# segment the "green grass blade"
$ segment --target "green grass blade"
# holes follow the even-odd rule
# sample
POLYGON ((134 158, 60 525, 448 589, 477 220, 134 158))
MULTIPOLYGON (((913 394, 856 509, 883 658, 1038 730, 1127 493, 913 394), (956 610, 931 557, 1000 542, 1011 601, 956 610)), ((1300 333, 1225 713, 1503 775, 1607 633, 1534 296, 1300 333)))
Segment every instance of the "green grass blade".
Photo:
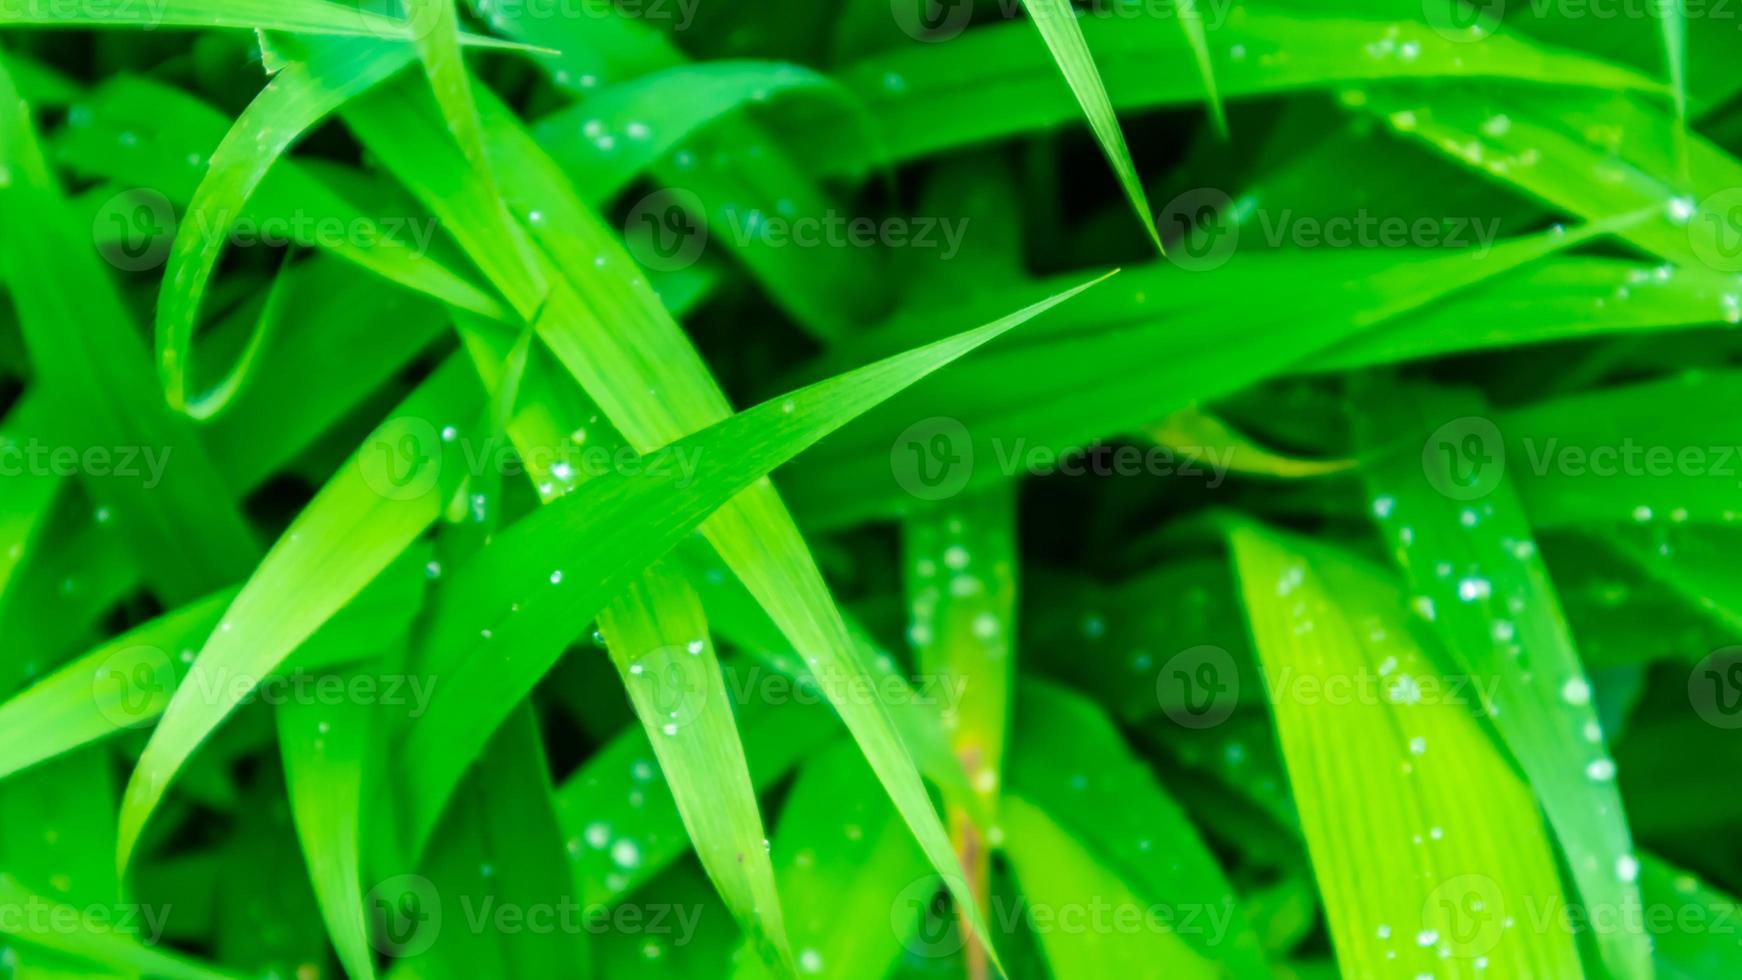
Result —
POLYGON ((1202 15, 1196 8, 1195 0, 1184 0, 1178 6, 1178 15, 1192 52, 1198 72, 1202 79, 1206 98, 1214 127, 1219 136, 1226 139, 1229 133, 1225 107, 1218 89, 1202 15))
MULTIPOLYGON (((1024 4, 1081 107, 1093 132, 1141 223, 1158 251, 1165 251, 1140 177, 1074 9, 1068 0, 1026 0, 1024 4)), ((1202 46, 1201 29, 1193 38, 1194 45, 1202 46)))
MULTIPOLYGON (((1046 819, 1042 834, 1067 838, 1067 851, 1083 853, 1089 881, 1104 876, 1142 907, 1194 908, 1222 923, 1216 929, 1181 932, 1183 950, 1156 942, 1154 953, 1171 957, 1186 971, 1222 970, 1242 980, 1259 980, 1272 976, 1237 893, 1183 810, 1145 767, 1109 718, 1089 700, 1045 682, 1030 680, 1022 685, 1010 789, 1046 819)), ((1044 845, 1026 854, 1014 854, 1020 878, 1044 874, 1044 845)), ((1005 828, 1006 841, 1021 840, 1021 831, 1013 825, 1005 828)), ((1052 883, 1067 890, 1083 886, 1066 879, 1052 883)))
MULTIPOLYGON (((1056 129, 1082 117, 1083 110, 1073 93, 1059 86, 1055 61, 1033 44, 1026 25, 1012 23, 973 29, 943 45, 902 44, 838 69, 836 77, 868 107, 879 140, 869 147, 857 137, 857 122, 830 114, 794 111, 771 123, 777 132, 813 145, 817 165, 824 173, 845 174, 921 159, 949 150, 1056 129)), ((1444 36, 1422 20, 1401 20, 1396 7, 1362 13, 1294 5, 1250 8, 1217 27, 1212 64, 1223 99, 1289 95, 1303 90, 1336 91, 1370 82, 1442 81, 1465 102, 1466 83, 1485 78, 1525 83, 1524 90, 1542 93, 1541 84, 1660 94, 1664 85, 1632 68, 1502 31, 1474 45, 1444 36)), ((1128 111, 1200 104, 1206 91, 1187 35, 1168 18, 1083 17, 1077 25, 1089 42, 1114 109, 1128 111)))
MULTIPOLYGON (((688 849, 691 842, 669 785, 656 775, 651 737, 638 725, 615 738, 558 788, 555 803, 568 846, 579 901, 587 907, 614 904, 670 868, 688 849), (617 859, 629 854, 635 859, 627 863, 617 859)), ((813 753, 825 750, 841 731, 830 713, 820 709, 769 706, 753 701, 739 705, 738 728, 753 783, 759 792, 768 791, 813 753)), ((731 684, 751 683, 759 674, 738 672, 731 684)))
MULTIPOLYGON (((1592 238, 1599 229, 1588 227, 1559 234, 1543 233, 1449 254, 1381 255, 1381 250, 1328 252, 1323 260, 1293 267, 1236 257, 1214 272, 1139 271, 1137 284, 1125 276, 957 371, 952 378, 922 384, 875 411, 795 467, 790 490, 807 526, 832 527, 906 512, 916 505, 916 494, 936 491, 915 482, 914 442, 935 434, 924 425, 951 418, 962 426, 941 433, 958 464, 949 468, 944 489, 967 489, 1023 475, 1030 456, 1056 453, 1139 430, 1166 411, 1232 394, 1340 343, 1592 238), (1177 323, 1191 316, 1201 329, 1182 333, 1177 323), (1114 377, 1106 374, 1109 362, 1128 366, 1114 377), (1276 302, 1276 290, 1286 286, 1289 303, 1276 302), (892 446, 908 460, 896 467, 892 446)), ((1008 291, 895 322, 818 360, 830 373, 943 334, 951 320, 986 315, 1008 299, 1008 291)), ((1017 295, 1044 296, 1061 282, 1024 286, 1017 295)), ((1207 476, 1210 462, 1200 459, 1194 467, 1207 476)))
MULTIPOLYGON (((1638 863, 1585 671, 1529 522, 1511 484, 1473 456, 1457 456, 1483 439, 1476 428, 1446 429, 1447 425, 1471 426, 1489 411, 1484 400, 1473 394, 1379 386, 1367 396, 1357 429, 1372 463, 1364 472, 1372 511, 1415 596, 1416 606, 1463 675, 1476 679, 1483 708, 1547 814, 1581 897, 1592 908, 1626 908, 1639 903, 1638 863)), ((1624 922, 1594 931, 1605 963, 1615 977, 1650 977, 1649 937, 1624 922)))
MULTIPOLYGON (((445 690, 462 690, 465 696, 436 694, 429 711, 407 734, 402 753, 412 841, 422 839, 461 775, 479 736, 487 734, 547 671, 590 608, 596 610, 725 501, 793 455, 896 390, 1065 299, 1067 295, 994 324, 755 408, 681 442, 648 461, 641 477, 616 473, 594 478, 514 526, 451 579, 452 594, 467 598, 431 624, 423 668, 450 678, 445 690), (476 655, 480 644, 515 652, 509 663, 476 655), (590 565, 576 566, 574 540, 588 540, 590 565), (676 472, 685 459, 695 468, 688 474, 676 472)), ((907 766, 897 787, 909 809, 923 806, 946 868, 953 859, 941 827, 884 715, 876 713, 877 729, 857 733, 885 766, 907 766)), ((876 705, 858 705, 858 724, 876 705)))
MULTIPOLYGON (((853 977, 885 976, 905 953, 920 958, 949 951, 953 944, 948 939, 934 947, 918 930, 919 920, 941 887, 923 855, 906 831, 877 780, 854 746, 842 742, 807 759, 788 796, 771 846, 781 889, 794 913, 790 928, 802 975, 853 977)), ((773 974, 747 949, 738 956, 732 980, 763 980, 773 974)))
POLYGON ((376 976, 364 902, 361 845, 366 760, 371 732, 372 706, 355 699, 333 704, 291 700, 277 707, 276 720, 291 808, 322 915, 338 956, 352 980, 372 980, 376 976))
POLYGON ((432 418, 447 425, 475 414, 479 396, 475 379, 465 376, 461 363, 451 360, 381 425, 305 509, 255 571, 193 662, 188 679, 173 697, 135 769, 123 798, 118 862, 125 869, 145 823, 188 758, 236 707, 240 692, 224 678, 265 678, 296 648, 356 596, 437 519, 444 447, 432 418))
POLYGON ((87 472, 83 481, 97 508, 105 510, 142 559, 149 578, 167 602, 183 601, 242 577, 259 554, 253 535, 191 427, 171 415, 161 401, 123 296, 67 212, 58 187, 43 158, 28 111, 0 65, 0 165, 11 177, 0 189, 0 206, 9 226, 38 228, 33 236, 9 235, 0 247, 7 282, 52 427, 37 434, 62 446, 103 447, 112 457, 127 453, 139 478, 99 478, 87 472))
POLYGON ((787 937, 781 903, 765 843, 766 836, 726 684, 722 675, 698 595, 671 567, 656 562, 636 583, 599 613, 599 629, 645 729, 703 867, 746 932, 760 959, 789 975, 796 965, 787 937))
POLYGON ((551 802, 551 785, 536 716, 530 706, 520 707, 489 743, 440 828, 419 875, 399 876, 376 884, 375 896, 421 917, 394 923, 395 931, 380 936, 384 944, 399 946, 403 961, 419 976, 439 980, 467 980, 478 977, 585 977, 591 975, 589 933, 599 928, 596 923, 572 920, 576 914, 595 915, 595 909, 574 910, 569 877, 563 867, 563 844, 551 802), (430 907, 439 902, 444 915, 435 917, 430 907), (401 885, 416 903, 399 898, 401 885))
MULTIPOLYGON (((218 28, 364 37, 381 40, 414 40, 421 25, 324 0, 154 0, 150 4, 68 5, 52 0, 21 0, 0 11, 0 25, 155 29, 166 28, 218 28)), ((467 43, 493 47, 516 48, 521 46, 494 38, 467 37, 467 43)))
MULTIPOLYGON (((4 607, 9 597, 9 588, 14 572, 27 555, 33 554, 35 539, 63 485, 63 480, 50 474, 26 472, 12 478, 12 485, 0 505, 0 608, 4 607)), ((26 396, 0 423, 0 446, 21 446, 43 429, 45 398, 32 394, 26 396)))
POLYGON ((1232 545, 1251 629, 1266 672, 1278 734, 1339 964, 1346 975, 1478 975, 1478 956, 1495 972, 1574 978, 1584 975, 1570 934, 1506 924, 1507 918, 1563 902, 1551 847, 1529 789, 1470 712, 1442 683, 1441 668, 1413 639, 1400 590, 1370 566, 1332 547, 1245 525, 1232 531, 1232 545), (1294 691, 1329 692, 1326 683, 1369 692, 1355 697, 1295 696, 1294 691))
MULTIPOLYGON (((1041 809, 1018 793, 1006 799, 1005 823, 1009 838, 1008 852, 1024 896, 1038 908, 1108 908, 1116 915, 1161 907, 1144 900, 1041 809)), ((1208 980, 1223 975, 1218 965, 1206 959, 1174 931, 1152 927, 1131 929, 1104 926, 1081 929, 1051 928, 1040 931, 1040 941, 1057 980, 1092 980, 1105 977, 1150 975, 1208 980)))
MULTIPOLYGON (((998 816, 1015 670, 1017 578, 1015 489, 1007 484, 938 504, 902 524, 904 574, 909 611, 908 635, 921 675, 956 686, 963 697, 949 708, 943 719, 954 752, 977 799, 976 809, 946 797, 946 816, 953 842, 976 899, 985 907, 991 897, 991 842, 988 835, 998 816)), ((970 976, 985 975, 985 952, 970 939, 970 976)))
POLYGON ((159 295, 156 323, 158 369, 170 407, 207 418, 223 406, 192 396, 189 390, 195 320, 233 222, 279 158, 311 128, 345 102, 397 72, 411 60, 408 48, 359 42, 322 47, 311 62, 292 61, 243 112, 210 157, 206 171, 187 208, 169 252, 164 286, 159 295))
POLYGON ((166 980, 236 980, 237 975, 209 967, 179 955, 160 950, 115 933, 112 921, 93 919, 88 910, 54 901, 33 892, 9 874, 0 872, 0 906, 17 910, 32 908, 49 909, 56 922, 68 923, 71 927, 64 930, 18 929, 0 921, 0 931, 27 943, 90 962, 121 976, 149 976, 166 980))
POLYGON ((462 56, 455 0, 401 0, 409 19, 421 28, 415 44, 449 131, 466 158, 472 179, 478 182, 483 206, 478 216, 481 233, 494 238, 487 250, 473 252, 474 258, 510 300, 522 299, 517 309, 523 319, 530 320, 543 301, 546 286, 531 253, 531 245, 503 202, 486 148, 473 90, 473 82, 462 56))

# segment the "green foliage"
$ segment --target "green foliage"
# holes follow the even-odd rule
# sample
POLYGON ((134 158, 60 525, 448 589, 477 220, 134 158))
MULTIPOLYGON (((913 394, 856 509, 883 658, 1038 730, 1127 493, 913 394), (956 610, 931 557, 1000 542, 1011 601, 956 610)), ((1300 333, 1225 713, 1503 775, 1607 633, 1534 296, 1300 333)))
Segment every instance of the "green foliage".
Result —
POLYGON ((1742 805, 1728 788, 1742 762, 1742 432, 1742 84, 1735 16, 1720 4, 1410 0, 596 0, 17 0, 0 3, 0 979, 293 977, 845 980, 1377 977, 1728 980, 1742 973, 1742 805))

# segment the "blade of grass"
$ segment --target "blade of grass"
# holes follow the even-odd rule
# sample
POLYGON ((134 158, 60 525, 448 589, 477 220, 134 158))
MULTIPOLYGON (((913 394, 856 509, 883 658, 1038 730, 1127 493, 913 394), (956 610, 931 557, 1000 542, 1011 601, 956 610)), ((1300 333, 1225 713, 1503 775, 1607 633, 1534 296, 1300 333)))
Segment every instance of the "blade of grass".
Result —
MULTIPOLYGON (((1477 394, 1379 384, 1359 401, 1357 437, 1370 462, 1363 472, 1375 518, 1414 595, 1415 605, 1463 675, 1473 678, 1484 709, 1547 814, 1582 900, 1591 908, 1628 908, 1639 903, 1638 862, 1583 666, 1523 508, 1505 477, 1494 477, 1475 457, 1454 455, 1470 446, 1443 433, 1452 420, 1485 417, 1490 410, 1477 394)), ((1622 922, 1593 930, 1605 964, 1615 977, 1649 977, 1651 956, 1648 936, 1622 922)))
MULTIPOLYGON (((1139 220, 1158 251, 1165 252, 1142 182, 1074 9, 1068 0, 1024 0, 1024 4, 1081 107, 1093 132, 1139 220)), ((1201 49, 1203 41, 1200 22, 1197 34, 1186 28, 1193 44, 1201 49)), ((1181 20, 1195 23, 1195 17, 1181 20)), ((1207 57, 1199 65, 1207 67, 1207 57)))
POLYGON ((1481 976, 1487 970, 1569 978, 1584 976, 1571 936, 1562 930, 1523 928, 1510 916, 1563 901, 1549 841, 1530 791, 1466 706, 1449 692, 1430 653, 1417 645, 1396 586, 1364 562, 1329 546, 1250 526, 1239 526, 1230 535, 1251 629, 1267 675, 1278 733, 1340 968, 1349 975, 1481 976), (1306 696, 1303 681, 1321 693, 1331 685, 1361 683, 1366 694, 1352 698, 1306 696))
MULTIPOLYGON (((206 419, 225 407, 225 385, 219 386, 217 398, 194 397, 189 392, 194 325, 201 303, 233 223, 275 163, 304 134, 349 99, 388 78, 409 63, 413 52, 404 47, 361 42, 322 46, 314 56, 324 62, 291 61, 246 108, 213 153, 171 245, 157 309, 156 334, 158 370, 170 407, 206 419)), ((247 360, 237 364, 236 374, 246 369, 247 360)))
MULTIPOLYGON (((1010 789, 1047 822, 1041 832, 1066 839, 1066 851, 1080 854, 1087 881, 1104 879, 1142 908, 1198 909, 1212 920, 1227 913, 1222 925, 1212 930, 1180 930, 1181 950, 1156 942, 1152 951, 1177 963, 1183 972, 1222 971, 1243 980, 1258 980, 1272 976, 1237 893, 1186 814, 1125 741, 1109 717, 1087 699, 1045 682, 1028 680, 1021 687, 1010 789)), ((1044 874, 1046 845, 1038 844, 1013 856, 1023 882, 1044 874)), ((1023 833, 1014 825, 1004 827, 1006 841, 1020 841, 1023 833)), ((1051 884, 1066 891, 1080 886, 1067 878, 1051 884)))
POLYGON ((146 574, 167 602, 183 601, 244 576, 259 553, 252 533, 191 427, 169 414, 158 395, 125 301, 87 240, 81 241, 41 150, 27 110, 0 64, 0 163, 13 177, 0 191, 0 206, 10 226, 38 228, 33 236, 7 236, 0 250, 36 378, 47 400, 42 437, 60 446, 107 447, 110 454, 151 452, 160 462, 157 481, 85 475, 83 481, 96 507, 105 510, 142 559, 146 574))
MULTIPOLYGON (((1140 909, 1152 914, 1159 907, 1134 894, 1130 887, 1044 812, 1019 793, 1007 797, 1005 819, 1009 836, 1008 852, 1026 900, 1038 908, 1110 908, 1112 915, 1121 916, 1140 909)), ((1057 980, 1090 980, 1105 977, 1174 977, 1210 979, 1224 975, 1216 964, 1206 959, 1174 931, 1149 920, 1137 929, 1108 927, 1040 929, 1040 941, 1057 980)))
POLYGON ((224 678, 263 678, 271 674, 292 651, 349 602, 436 520, 440 507, 438 481, 443 470, 459 471, 452 445, 442 442, 432 418, 446 424, 475 415, 481 394, 460 361, 451 359, 378 428, 296 519, 251 576, 193 662, 188 679, 173 696, 137 764, 123 798, 118 863, 126 867, 145 824, 183 764, 247 695, 224 678), (208 699, 202 692, 217 690, 222 696, 208 699))
MULTIPOLYGON (((985 908, 990 899, 992 843, 987 834, 996 823, 1003 779, 1015 655, 1017 582, 1016 551, 1016 503, 1013 485, 1004 485, 942 503, 902 523, 904 574, 910 617, 908 633, 921 675, 961 691, 961 700, 946 707, 942 721, 986 823, 976 822, 973 809, 946 798, 946 816, 956 851, 977 901, 985 908)), ((976 940, 968 940, 968 976, 986 977, 986 955, 976 940)))
POLYGON ((700 861, 733 914, 741 922, 758 957, 781 973, 790 976, 795 970, 756 795, 700 599, 686 581, 669 566, 656 562, 625 592, 599 612, 599 629, 649 738, 700 861))
MULTIPOLYGON (((465 691, 465 697, 435 695, 428 713, 409 731, 402 748, 404 791, 411 806, 410 840, 420 840, 449 795, 477 743, 546 672, 587 615, 628 584, 641 567, 662 554, 724 502, 776 466, 875 402, 1052 305, 1048 303, 946 342, 765 404, 680 442, 647 462, 639 478, 617 473, 594 478, 514 526, 466 567, 455 572, 450 588, 468 601, 432 622, 423 667, 450 679, 446 689, 465 691), (475 655, 480 642, 512 653, 510 661, 475 655), (589 540, 588 565, 576 567, 572 541, 589 540), (673 472, 684 458, 692 461, 693 473, 673 472), (480 629, 488 629, 493 639, 480 641, 480 629)), ((851 727, 873 711, 877 727, 858 734, 879 762, 893 770, 897 798, 918 815, 909 818, 942 848, 934 860, 947 867, 954 857, 906 756, 877 705, 857 703, 829 685, 846 679, 813 664, 851 727)))
POLYGON ((1195 0, 1181 0, 1178 6, 1178 14, 1182 28, 1190 46, 1198 72, 1201 77, 1213 125, 1218 135, 1224 139, 1228 138, 1229 132, 1225 109, 1218 89, 1202 16, 1197 9, 1195 0))
POLYGON ((469 165, 470 180, 477 181, 484 192, 481 210, 474 216, 483 233, 493 237, 490 248, 472 253, 478 264, 512 302, 519 302, 517 309, 523 320, 530 321, 543 302, 547 288, 526 236, 503 202, 486 148, 470 76, 463 60, 454 0, 401 0, 409 19, 423 28, 416 39, 418 54, 452 138, 457 142, 469 165))
MULTIPOLYGON (((499 174, 521 206, 541 246, 552 255, 556 288, 539 326, 540 335, 638 450, 649 451, 722 417, 729 408, 689 342, 639 277, 632 276, 630 259, 597 217, 574 200, 573 192, 506 109, 486 98, 479 103, 499 174)), ((827 674, 842 680, 856 676, 852 641, 798 532, 770 487, 757 485, 710 520, 703 530, 800 649, 815 651, 827 674)), ((394 106, 377 94, 346 107, 346 119, 372 149, 434 210, 450 206, 427 176, 441 143, 430 138, 408 142, 408 121, 428 116, 416 102, 394 106)), ((866 705, 843 704, 830 678, 823 685, 873 756, 873 763, 897 791, 898 805, 924 842, 929 854, 946 866, 953 861, 946 838, 884 716, 866 705)))
MULTIPOLYGON (((365 37, 382 40, 415 40, 420 25, 325 0, 155 0, 151 3, 70 5, 52 0, 19 0, 0 11, 0 25, 157 29, 164 28, 218 28, 365 37)), ((467 36, 464 42, 485 47, 519 49, 525 46, 494 38, 467 36)))

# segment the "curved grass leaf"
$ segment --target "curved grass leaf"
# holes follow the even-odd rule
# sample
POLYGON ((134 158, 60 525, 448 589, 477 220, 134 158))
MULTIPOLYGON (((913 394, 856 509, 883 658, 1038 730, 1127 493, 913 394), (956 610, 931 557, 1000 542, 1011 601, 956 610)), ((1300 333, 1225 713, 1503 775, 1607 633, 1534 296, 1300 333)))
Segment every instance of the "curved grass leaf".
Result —
POLYGON ((92 963, 123 976, 149 976, 166 980, 235 980, 236 975, 209 967, 187 958, 159 950, 115 931, 112 922, 93 918, 88 910, 54 901, 33 892, 8 873, 0 873, 0 905, 11 909, 42 908, 50 909, 55 921, 75 924, 65 931, 32 929, 16 930, 0 922, 0 930, 23 942, 92 963))
POLYGON ((1265 669, 1281 746, 1340 967, 1348 975, 1477 977, 1486 972, 1577 978, 1584 975, 1569 932, 1531 927, 1522 916, 1563 902, 1549 839, 1528 788, 1471 713, 1467 688, 1457 696, 1430 654, 1416 643, 1400 591, 1369 565, 1332 547, 1244 525, 1231 531, 1232 547, 1251 628, 1265 669), (1359 695, 1330 697, 1337 688, 1359 695))
MULTIPOLYGON (((612 740, 557 789, 557 814, 566 836, 578 894, 583 906, 612 905, 671 867, 692 845, 667 782, 656 778, 650 736, 638 725, 612 740), (636 860, 624 864, 616 858, 631 853, 636 860), (627 848, 617 848, 617 841, 628 841, 627 848)), ((810 755, 826 748, 840 730, 828 711, 786 707, 775 708, 751 700, 740 707, 736 721, 754 786, 765 793, 810 755)), ((730 684, 752 683, 758 674, 737 671, 730 684)))
POLYGON ((1204 958, 1166 922, 1154 917, 1157 907, 1133 893, 1125 883, 1044 812, 1018 793, 1006 800, 1005 826, 1010 835, 1008 853, 1025 897, 1033 906, 1050 910, 1106 910, 1106 914, 1121 918, 1072 929, 1063 923, 1038 931, 1054 976, 1060 980, 1084 980, 1114 976, 1159 980, 1174 977, 1211 979, 1222 975, 1217 965, 1204 958))
POLYGON ((358 699, 348 699, 334 705, 292 700, 278 706, 276 717, 291 807, 323 918, 339 958, 352 980, 372 980, 376 976, 364 902, 361 851, 365 771, 371 728, 371 706, 358 699))
MULTIPOLYGON (((628 584, 639 569, 662 554, 733 495, 872 404, 1073 294, 1068 294, 952 340, 795 393, 781 402, 762 405, 683 441, 651 458, 639 479, 616 474, 595 478, 516 525, 454 577, 453 592, 468 600, 432 622, 424 667, 449 679, 448 688, 466 691, 465 698, 436 696, 427 715, 411 728, 403 745, 405 793, 410 805, 410 840, 421 840, 475 751, 477 742, 547 671, 585 617, 628 584), (575 567, 572 541, 587 539, 589 566, 575 567), (475 655, 481 641, 510 653, 507 661, 475 655), (696 468, 690 475, 675 473, 675 461, 689 458, 696 468), (493 640, 480 641, 480 630, 489 629, 493 640), (633 511, 643 519, 623 521, 633 511)), ((829 686, 849 679, 813 664, 827 693, 871 755, 915 829, 938 864, 947 867, 954 859, 931 806, 886 717, 873 705, 856 704, 829 686), (877 727, 864 730, 870 712, 877 727)))
MULTIPOLYGON (((1096 138, 1114 171, 1126 196, 1157 250, 1165 252, 1142 182, 1074 9, 1068 0, 1024 0, 1024 4, 1082 109, 1096 138)), ((1188 22, 1200 24, 1197 33, 1186 30, 1195 49, 1203 51, 1201 23, 1193 16, 1188 22)), ((1207 69, 1207 53, 1199 63, 1207 69)))
MULTIPOLYGON (((1379 385, 1365 397, 1358 434, 1372 458, 1364 474, 1374 513, 1415 597, 1413 602, 1462 675, 1473 679, 1483 708, 1544 809, 1586 907, 1622 910, 1639 904, 1638 863, 1586 674, 1527 518, 1508 481, 1489 472, 1466 443, 1443 428, 1454 420, 1484 417, 1489 410, 1478 395, 1379 385)), ((1605 964, 1615 977, 1650 977, 1650 942, 1645 933, 1623 921, 1593 930, 1605 964)))
MULTIPOLYGON (((946 45, 903 45, 840 68, 837 77, 863 100, 875 121, 880 157, 869 158, 844 119, 794 111, 776 122, 779 131, 815 147, 812 157, 825 173, 854 173, 973 144, 1059 128, 1084 112, 1074 95, 1058 88, 1055 63, 1036 49, 1022 24, 1005 24, 971 30, 946 45)), ((1238 99, 1409 78, 1491 79, 1656 93, 1664 87, 1639 71, 1502 32, 1473 45, 1445 37, 1422 20, 1400 20, 1395 7, 1363 14, 1324 9, 1309 12, 1292 5, 1249 6, 1243 16, 1219 25, 1210 59, 1222 99, 1238 99)), ((1187 35, 1165 17, 1091 17, 1077 24, 1093 52, 1113 109, 1126 111, 1202 102, 1206 91, 1187 35)))
MULTIPOLYGON (((1167 908, 1179 913, 1181 950, 1160 939, 1142 946, 1171 959, 1186 973, 1223 970, 1241 980, 1261 980, 1271 975, 1240 899, 1186 814, 1150 774, 1107 717, 1090 701, 1044 682, 1030 680, 1022 685, 1010 791, 1020 795, 1030 813, 1004 827, 1007 842, 1025 837, 1019 825, 1044 821, 1040 834, 1081 857, 1081 862, 1046 857, 1047 845, 1038 842, 1030 852, 1012 854, 1024 885, 1045 875, 1046 864, 1067 863, 1085 868, 1085 882, 1105 880, 1142 909, 1167 908), (1182 927, 1189 915, 1193 928, 1182 927)), ((1087 886, 1067 878, 1051 880, 1048 887, 1068 890, 1087 886)))
MULTIPOLYGON (((415 213, 359 207, 350 197, 378 202, 386 195, 355 172, 331 165, 317 167, 286 157, 270 169, 239 215, 260 227, 305 228, 298 215, 320 214, 357 233, 338 236, 312 233, 296 244, 320 249, 383 278, 457 308, 500 321, 512 318, 498 299, 449 266, 446 255, 422 250, 423 235, 435 246, 433 222, 415 213)), ((80 172, 108 177, 122 186, 152 188, 178 204, 191 201, 200 183, 200 167, 222 143, 231 123, 226 117, 181 90, 140 77, 120 76, 100 87, 74 109, 74 122, 58 134, 56 154, 80 172)), ((279 87, 333 85, 331 81, 303 74, 280 73, 279 87)), ((318 98, 309 94, 279 93, 286 102, 318 98)))
MULTIPOLYGON (((984 907, 991 897, 991 830, 997 820, 1013 686, 1016 625, 1016 505, 1014 488, 1004 485, 942 503, 902 523, 903 557, 909 610, 908 639, 916 651, 918 672, 932 683, 960 692, 960 698, 944 707, 941 721, 977 801, 976 808, 946 799, 946 817, 958 857, 977 901, 984 907)), ((985 951, 971 938, 967 952, 970 977, 986 975, 985 951)))
MULTIPOLYGON (((227 397, 214 400, 192 396, 189 391, 195 318, 233 223, 268 172, 293 143, 345 101, 386 79, 410 62, 411 53, 406 47, 363 43, 326 45, 314 55, 330 62, 292 62, 273 78, 239 118, 212 154, 169 251, 164 287, 159 294, 156 324, 158 369, 170 407, 205 419, 223 407, 227 397)), ((238 364, 233 378, 248 367, 246 359, 238 364)))
MULTIPOLYGON (((941 887, 925 858, 901 823, 876 778, 853 745, 842 743, 807 760, 786 801, 772 844, 780 885, 792 911, 791 931, 800 969, 807 975, 867 977, 885 976, 905 954, 922 960, 951 952, 960 945, 960 937, 947 934, 936 941, 918 930, 941 887)), ((772 975, 747 949, 737 957, 733 980, 758 980, 772 975)))
POLYGON ((649 738, 700 861, 733 914, 743 925, 761 959, 790 975, 796 965, 788 942, 780 899, 765 844, 766 837, 742 743, 735 728, 732 704, 716 657, 699 597, 683 578, 667 566, 655 562, 632 586, 599 612, 599 629, 649 738))
POLYGON ((438 482, 444 468, 453 473, 460 465, 449 444, 441 442, 434 419, 444 427, 475 414, 479 396, 476 381, 463 373, 463 365, 451 359, 379 427, 297 518, 251 576, 191 665, 188 680, 177 690, 139 760, 123 798, 118 863, 125 869, 146 821, 185 762, 235 708, 241 692, 225 678, 263 678, 274 672, 290 653, 349 602, 435 521, 439 513, 438 482))
MULTIPOLYGON (((1213 274, 1177 272, 1178 289, 1158 274, 1131 290, 1123 280, 962 368, 950 383, 922 384, 867 416, 796 467, 792 487, 796 507, 809 526, 832 527, 912 510, 921 500, 897 480, 892 451, 910 453, 941 419, 960 424, 940 432, 951 451, 947 486, 968 489, 1044 469, 1062 453, 1149 425, 1160 413, 1233 393, 1348 339, 1458 294, 1463 289, 1520 268, 1596 234, 1596 228, 1510 240, 1490 248, 1409 258, 1352 252, 1328 254, 1322 265, 1298 268, 1286 283, 1287 302, 1278 302, 1277 266, 1237 256, 1213 274), (1177 322, 1194 316, 1199 329, 1181 332, 1177 322), (1124 367, 1112 377, 1104 369, 1110 362, 1124 367)), ((819 361, 828 371, 941 335, 945 323, 929 315, 897 322, 819 361)), ((977 298, 939 314, 960 317, 986 313, 993 301, 977 298)), ((1046 284, 1016 290, 1018 295, 1045 295, 1046 284)), ((1208 460, 1197 460, 1196 470, 1209 476, 1208 460)))

